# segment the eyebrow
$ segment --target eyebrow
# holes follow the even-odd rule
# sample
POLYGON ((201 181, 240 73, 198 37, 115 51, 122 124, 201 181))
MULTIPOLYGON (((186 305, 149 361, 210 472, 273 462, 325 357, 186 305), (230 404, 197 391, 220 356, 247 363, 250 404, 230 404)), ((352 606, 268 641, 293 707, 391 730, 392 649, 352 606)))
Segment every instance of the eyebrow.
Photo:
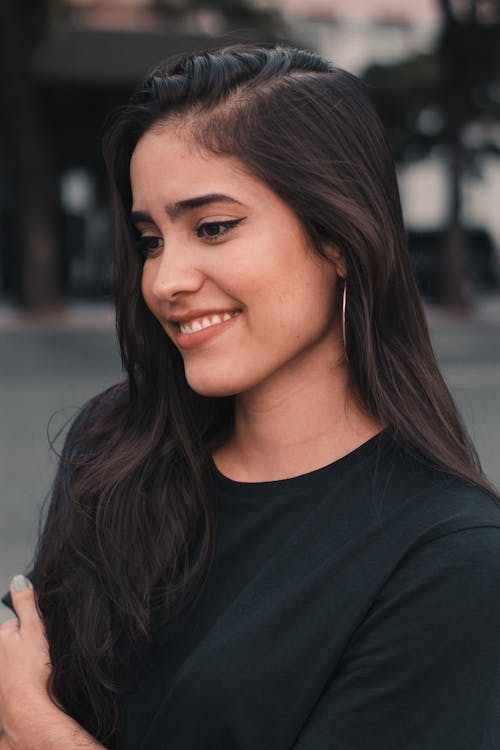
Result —
MULTIPOLYGON (((213 203, 229 203, 241 205, 241 202, 227 195, 217 193, 213 193, 182 200, 166 206, 166 212, 170 219, 174 220, 184 213, 190 210, 213 203)), ((133 223, 144 222, 149 222, 154 223, 150 215, 142 211, 133 211, 131 214, 131 220, 133 223)))

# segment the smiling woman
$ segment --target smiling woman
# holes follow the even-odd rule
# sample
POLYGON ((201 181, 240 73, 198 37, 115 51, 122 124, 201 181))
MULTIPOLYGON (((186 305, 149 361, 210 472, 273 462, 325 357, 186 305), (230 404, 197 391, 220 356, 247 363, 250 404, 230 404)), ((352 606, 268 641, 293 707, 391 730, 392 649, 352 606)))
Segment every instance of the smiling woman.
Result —
MULTIPOLYGON (((500 744, 500 502, 486 478, 437 366, 408 257, 394 167, 382 128, 358 79, 309 51, 263 45, 230 47, 174 59, 156 69, 110 123, 104 146, 116 224, 116 325, 127 379, 85 405, 68 434, 32 576, 50 651, 49 701, 53 748, 55 728, 89 733, 109 748, 155 750, 353 750, 496 750, 500 744)), ((26 748, 44 736, 35 718, 26 748)), ((0 712, 16 717, 7 697, 0 698, 0 712)), ((21 736, 14 717, 7 732, 21 736)))
MULTIPOLYGON (((194 391, 205 396, 231 396, 240 393, 239 404, 264 403, 264 392, 284 394, 298 385, 307 389, 322 376, 327 394, 331 373, 325 371, 325 364, 343 360, 335 301, 336 279, 341 260, 339 252, 332 246, 330 259, 316 255, 301 224, 291 208, 259 179, 248 173, 237 159, 200 150, 175 122, 145 133, 136 145, 129 165, 133 204, 132 216, 139 235, 138 244, 145 256, 142 277, 142 294, 144 301, 182 355, 186 380, 194 391), (179 196, 189 196, 194 187, 199 195, 178 200, 179 196), (230 317, 215 322, 215 315, 230 317)), ((270 465, 259 460, 254 469, 272 479, 281 472, 275 457, 270 465)), ((248 450, 240 445, 241 473, 246 471, 242 458, 250 459, 248 450)), ((289 455, 298 474, 302 467, 289 455)), ((331 396, 323 407, 334 407, 331 396)))

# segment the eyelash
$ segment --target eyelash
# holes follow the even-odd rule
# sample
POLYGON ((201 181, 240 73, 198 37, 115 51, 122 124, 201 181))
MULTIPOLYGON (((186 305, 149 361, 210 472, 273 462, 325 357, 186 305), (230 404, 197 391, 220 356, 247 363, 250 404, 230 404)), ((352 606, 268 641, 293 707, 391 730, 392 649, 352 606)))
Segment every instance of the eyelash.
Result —
MULTIPOLYGON (((236 219, 221 221, 206 222, 202 224, 195 230, 198 237, 208 242, 215 242, 240 223, 245 217, 236 219), (203 235, 202 230, 208 228, 223 227, 223 231, 219 232, 215 235, 203 235)), ((150 243, 155 242, 161 242, 163 238, 153 235, 141 235, 136 240, 136 247, 140 254, 146 258, 151 257, 155 250, 161 249, 157 246, 152 247, 150 243)))

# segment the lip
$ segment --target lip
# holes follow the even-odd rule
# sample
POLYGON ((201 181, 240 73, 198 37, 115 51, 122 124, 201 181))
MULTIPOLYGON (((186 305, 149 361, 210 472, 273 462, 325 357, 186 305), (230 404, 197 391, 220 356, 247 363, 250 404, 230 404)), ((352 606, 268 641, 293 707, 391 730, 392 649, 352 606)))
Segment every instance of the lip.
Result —
MULTIPOLYGON (((183 333, 178 329, 174 334, 174 340, 177 346, 181 349, 191 349, 207 341, 228 330, 240 317, 240 312, 229 319, 192 333, 183 333)), ((185 316, 178 322, 187 321, 199 316, 190 313, 189 317, 185 316)), ((214 310, 208 314, 217 314, 214 310)), ((221 312, 230 312, 227 309, 221 312)), ((174 320, 173 316, 170 320, 174 320)))
POLYGON ((173 314, 168 317, 168 320, 177 324, 188 322, 195 319, 218 314, 221 315, 227 312, 232 314, 241 312, 239 309, 222 308, 218 309, 211 308, 209 309, 196 309, 190 310, 182 314, 173 314))

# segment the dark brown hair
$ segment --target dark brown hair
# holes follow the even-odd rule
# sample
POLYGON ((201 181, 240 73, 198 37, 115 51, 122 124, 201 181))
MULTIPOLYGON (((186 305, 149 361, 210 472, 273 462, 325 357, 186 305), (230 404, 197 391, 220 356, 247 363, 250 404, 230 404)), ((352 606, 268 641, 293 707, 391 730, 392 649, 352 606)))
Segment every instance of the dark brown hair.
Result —
POLYGON ((395 440, 421 459, 495 495, 485 479, 456 408, 438 370, 408 255, 393 162, 382 128, 359 80, 313 53, 281 46, 243 45, 177 58, 156 69, 111 122, 103 144, 112 197, 116 240, 116 298, 118 335, 127 380, 87 404, 69 432, 35 561, 35 583, 50 645, 53 669, 49 688, 65 709, 102 742, 115 742, 116 696, 123 687, 120 670, 132 653, 134 644, 151 642, 152 612, 161 611, 167 620, 187 604, 199 587, 210 565, 214 532, 210 482, 210 454, 232 429, 233 398, 204 398, 191 391, 185 380, 181 357, 143 301, 140 288, 142 265, 131 224, 130 158, 139 139, 148 129, 173 117, 182 119, 199 145, 214 153, 234 156, 290 206, 302 223, 315 250, 322 255, 326 243, 333 243, 344 255, 348 273, 347 349, 352 387, 366 411, 391 428, 395 440), (125 645, 133 645, 124 659, 125 645))

